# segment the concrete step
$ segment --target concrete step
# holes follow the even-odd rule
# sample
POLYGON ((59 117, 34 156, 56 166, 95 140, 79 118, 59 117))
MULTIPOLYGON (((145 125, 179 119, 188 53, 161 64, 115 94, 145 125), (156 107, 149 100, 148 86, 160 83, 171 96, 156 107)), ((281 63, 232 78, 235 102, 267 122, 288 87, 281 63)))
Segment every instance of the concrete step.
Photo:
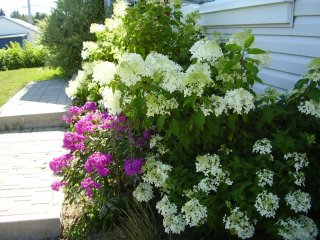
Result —
POLYGON ((40 113, 36 114, 22 115, 12 115, 6 116, 0 115, 0 131, 15 130, 27 129, 32 128, 36 128, 57 127, 63 127, 65 126, 63 122, 61 120, 62 115, 66 114, 66 110, 62 112, 40 113))

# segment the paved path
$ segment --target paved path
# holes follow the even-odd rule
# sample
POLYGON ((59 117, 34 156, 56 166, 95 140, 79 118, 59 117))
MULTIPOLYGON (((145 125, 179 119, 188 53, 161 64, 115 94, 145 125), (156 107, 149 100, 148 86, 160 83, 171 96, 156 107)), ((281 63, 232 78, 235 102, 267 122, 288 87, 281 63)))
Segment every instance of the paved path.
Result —
MULTIPOLYGON (((64 129, 62 128, 52 127, 56 124, 48 121, 43 125, 43 120, 55 114, 60 116, 65 110, 66 106, 70 102, 64 93, 66 82, 57 80, 33 83, 22 90, 0 109, 0 130, 3 126, 3 122, 8 121, 8 116, 12 119, 19 118, 22 116, 38 116, 33 120, 34 128, 26 127, 22 125, 20 130, 14 130, 0 131, 0 240, 39 240, 50 239, 59 236, 60 232, 60 220, 59 220, 63 197, 62 193, 53 192, 50 187, 54 179, 47 163, 54 157, 60 156, 65 151, 61 148, 64 129), (45 129, 44 125, 49 126, 45 129)), ((10 127, 15 128, 15 123, 10 127)), ((58 118, 54 121, 59 122, 58 118)))
POLYGON ((60 116, 65 112, 66 105, 69 105, 71 102, 64 91, 67 85, 67 81, 63 80, 51 80, 49 81, 42 81, 29 84, 8 101, 5 105, 0 108, 0 131, 8 130, 39 127, 40 126, 44 127, 61 126, 60 116))

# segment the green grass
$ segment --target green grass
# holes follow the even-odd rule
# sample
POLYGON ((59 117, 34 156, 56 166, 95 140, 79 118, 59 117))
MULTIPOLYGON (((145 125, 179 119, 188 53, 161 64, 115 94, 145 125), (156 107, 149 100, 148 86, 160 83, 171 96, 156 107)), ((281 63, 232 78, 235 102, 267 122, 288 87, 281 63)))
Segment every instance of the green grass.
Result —
POLYGON ((0 108, 4 104, 14 95, 28 83, 34 81, 38 81, 47 80, 55 78, 62 78, 62 74, 61 74, 60 70, 56 69, 42 68, 25 68, 23 69, 3 71, 0 71, 0 108))

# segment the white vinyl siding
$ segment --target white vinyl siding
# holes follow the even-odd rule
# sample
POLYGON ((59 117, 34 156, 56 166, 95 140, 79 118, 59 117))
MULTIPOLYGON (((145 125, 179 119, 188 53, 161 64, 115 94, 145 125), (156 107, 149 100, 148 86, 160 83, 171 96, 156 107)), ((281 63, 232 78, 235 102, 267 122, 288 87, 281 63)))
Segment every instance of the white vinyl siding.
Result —
MULTIPOLYGON (((220 32, 230 36, 233 32, 238 32, 246 28, 251 28, 256 37, 255 46, 269 51, 271 62, 269 66, 262 69, 259 75, 266 84, 266 86, 272 86, 282 90, 288 90, 292 88, 301 75, 305 74, 307 70, 307 64, 315 57, 320 57, 320 0, 263 0, 259 1, 247 0, 217 0, 214 2, 206 3, 199 5, 186 6, 184 11, 199 10, 201 15, 200 23, 204 26, 205 34, 211 39, 214 32, 220 32)), ((266 87, 258 85, 254 88, 258 90, 262 90, 266 87)))

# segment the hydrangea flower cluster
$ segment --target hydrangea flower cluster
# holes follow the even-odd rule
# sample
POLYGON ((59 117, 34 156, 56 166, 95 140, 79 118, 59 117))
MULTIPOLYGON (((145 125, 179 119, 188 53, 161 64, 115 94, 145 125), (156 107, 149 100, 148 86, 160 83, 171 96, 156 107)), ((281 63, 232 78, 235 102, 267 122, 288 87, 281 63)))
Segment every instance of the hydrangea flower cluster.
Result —
POLYGON ((163 163, 159 161, 155 160, 156 156, 147 156, 145 165, 142 168, 143 176, 142 174, 142 179, 146 182, 150 184, 152 184, 156 187, 165 187, 165 185, 166 181, 169 176, 169 172, 172 170, 172 166, 163 163))
POLYGON ((164 95, 161 94, 156 96, 157 95, 155 95, 150 94, 145 97, 146 99, 147 111, 146 115, 150 117, 152 117, 156 115, 168 115, 170 114, 170 110, 175 109, 179 107, 179 105, 176 99, 174 98, 167 99, 164 95))
POLYGON ((162 137, 157 134, 158 135, 153 135, 150 140, 150 149, 156 149, 158 154, 162 155, 168 152, 169 150, 162 141, 163 139, 162 137))
POLYGON ((120 91, 118 90, 113 91, 112 88, 106 88, 102 90, 103 103, 106 109, 107 107, 108 111, 111 115, 115 115, 120 114, 123 110, 120 102, 122 95, 120 91))
POLYGON ((307 213, 308 211, 311 207, 311 198, 309 194, 301 191, 302 190, 296 190, 296 191, 288 193, 285 198, 287 205, 290 206, 291 210, 292 210, 296 213, 302 212, 307 213))
POLYGON ((124 171, 126 175, 131 176, 139 174, 142 174, 142 167, 144 163, 144 159, 142 158, 130 158, 126 160, 125 159, 124 167, 124 171))
POLYGON ((298 106, 298 110, 302 113, 306 115, 310 115, 316 117, 316 118, 320 118, 320 100, 319 102, 312 100, 308 100, 310 101, 305 101, 299 104, 301 105, 298 106))
POLYGON ((101 187, 101 184, 94 182, 92 178, 90 177, 89 177, 85 179, 81 182, 81 186, 86 190, 87 194, 87 195, 90 199, 93 195, 92 191, 93 189, 97 189, 101 187))
POLYGON ((85 60, 89 58, 99 47, 97 43, 89 41, 85 41, 87 42, 83 42, 83 49, 81 53, 81 56, 83 60, 85 60))
POLYGON ((246 213, 241 211, 238 206, 236 208, 232 210, 230 216, 227 217, 226 215, 224 216, 223 221, 225 225, 225 229, 232 231, 230 232, 236 234, 239 238, 243 239, 247 239, 253 237, 255 230, 254 226, 250 221, 246 213))
POLYGON ((93 171, 94 168, 98 174, 98 175, 103 176, 104 176, 108 175, 109 171, 108 167, 112 162, 112 155, 110 154, 106 154, 99 152, 95 152, 88 158, 84 166, 87 171, 87 172, 91 174, 93 171))
POLYGON ((199 225, 204 222, 204 221, 207 217, 207 208, 200 203, 198 199, 193 198, 193 199, 190 200, 182 206, 181 211, 183 213, 186 220, 187 224, 191 227, 199 225))
POLYGON ((93 72, 93 76, 92 74, 93 81, 99 83, 101 86, 109 84, 114 78, 116 73, 116 66, 114 63, 110 62, 99 62, 95 64, 94 63, 93 72))
POLYGON ((256 141, 254 145, 253 146, 252 152, 255 153, 257 153, 263 155, 267 154, 271 154, 272 147, 271 144, 270 140, 269 140, 265 138, 257 141, 256 141))
POLYGON ((301 153, 293 152, 292 153, 288 153, 284 155, 284 159, 289 161, 293 161, 294 165, 294 167, 296 171, 297 172, 303 168, 307 167, 309 164, 309 162, 305 153, 301 153))
POLYGON ((305 186, 305 178, 306 180, 304 172, 292 172, 294 173, 290 173, 292 174, 294 178, 294 182, 296 185, 302 187, 300 186, 305 186))
POLYGON ((315 240, 318 234, 318 230, 316 225, 314 221, 306 216, 300 215, 299 217, 295 218, 288 218, 284 220, 280 220, 276 223, 279 227, 278 231, 278 235, 284 239, 285 240, 290 240, 294 239, 299 240, 307 240, 305 239, 315 240))
POLYGON ((196 170, 197 172, 201 172, 207 177, 203 179, 202 179, 198 185, 198 189, 206 193, 208 193, 211 191, 216 191, 218 186, 222 183, 224 183, 228 185, 232 185, 233 183, 229 177, 229 173, 227 171, 223 171, 220 161, 220 157, 218 155, 214 154, 215 155, 205 154, 207 155, 198 156, 196 159, 196 170))
POLYGON ((273 182, 274 172, 271 171, 267 169, 261 169, 263 170, 259 170, 256 174, 258 177, 258 181, 259 181, 258 185, 262 187, 265 187, 267 185, 272 186, 273 184, 273 182))
POLYGON ((256 201, 254 205, 257 210, 260 214, 260 215, 265 217, 268 218, 274 218, 277 210, 279 207, 279 200, 280 200, 278 196, 269 192, 265 191, 262 191, 264 192, 258 194, 256 198, 256 201))
POLYGON ((152 186, 148 183, 144 182, 140 182, 136 189, 133 192, 133 196, 140 202, 146 202, 150 201, 153 197, 154 196, 152 186))
POLYGON ((177 206, 173 203, 170 202, 167 195, 164 195, 162 199, 156 204, 156 208, 158 211, 163 217, 163 225, 165 228, 165 232, 178 234, 184 231, 186 224, 186 222, 181 214, 178 214, 177 206))
POLYGON ((208 40, 206 39, 202 39, 194 44, 190 50, 190 51, 192 55, 191 59, 196 59, 201 62, 207 62, 211 64, 214 64, 217 59, 223 56, 222 50, 221 49, 217 42, 208 40))

